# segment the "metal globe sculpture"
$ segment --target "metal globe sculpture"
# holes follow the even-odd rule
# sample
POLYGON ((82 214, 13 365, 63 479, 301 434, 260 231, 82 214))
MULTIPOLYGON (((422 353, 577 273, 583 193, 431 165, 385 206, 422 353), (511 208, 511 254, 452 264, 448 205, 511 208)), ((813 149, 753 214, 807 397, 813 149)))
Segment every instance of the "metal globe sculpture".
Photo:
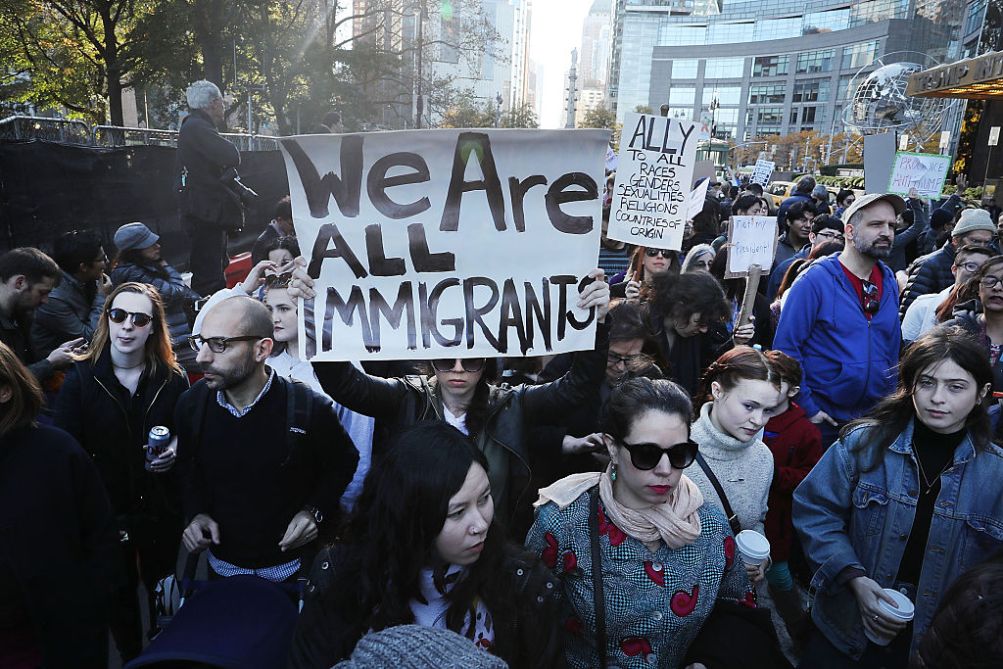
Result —
POLYGON ((923 54, 899 52, 884 56, 857 73, 849 85, 852 92, 850 103, 843 109, 843 122, 850 129, 861 134, 871 134, 889 131, 895 131, 926 139, 939 131, 948 103, 944 99, 911 97, 906 95, 906 88, 910 75, 937 65, 936 61, 923 54), (896 58, 897 62, 885 62, 891 58, 896 58))

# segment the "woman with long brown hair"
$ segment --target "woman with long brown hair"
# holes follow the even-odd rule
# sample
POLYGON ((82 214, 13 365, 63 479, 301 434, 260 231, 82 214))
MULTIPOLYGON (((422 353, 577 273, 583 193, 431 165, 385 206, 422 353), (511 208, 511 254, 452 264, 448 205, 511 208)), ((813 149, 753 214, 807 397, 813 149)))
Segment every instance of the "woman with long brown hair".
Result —
POLYGON ((166 427, 173 437, 175 405, 188 386, 187 378, 174 358, 163 303, 157 290, 149 284, 130 282, 118 286, 107 299, 91 345, 68 374, 57 402, 55 424, 75 436, 97 465, 113 506, 128 571, 128 583, 117 597, 112 631, 122 658, 129 660, 142 650, 140 611, 135 592, 140 575, 151 596, 158 579, 173 570, 182 529, 180 507, 172 468, 176 452, 176 438, 172 438, 164 449, 149 450, 147 437, 154 426, 166 427))
POLYGON ((104 669, 107 665, 107 606, 110 590, 109 577, 114 575, 118 557, 111 508, 94 465, 72 437, 61 430, 35 423, 44 399, 38 383, 9 347, 0 342, 0 525, 4 539, 0 543, 0 666, 12 669, 33 669, 40 666, 57 668, 104 669))

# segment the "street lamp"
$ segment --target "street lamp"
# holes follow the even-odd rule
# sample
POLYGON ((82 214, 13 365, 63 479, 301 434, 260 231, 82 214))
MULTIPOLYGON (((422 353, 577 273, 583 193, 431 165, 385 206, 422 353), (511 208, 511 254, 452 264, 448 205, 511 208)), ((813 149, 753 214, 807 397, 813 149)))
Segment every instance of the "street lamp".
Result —
POLYGON ((720 108, 720 104, 715 90, 715 93, 709 106, 709 108, 712 114, 711 139, 716 139, 716 111, 720 108))

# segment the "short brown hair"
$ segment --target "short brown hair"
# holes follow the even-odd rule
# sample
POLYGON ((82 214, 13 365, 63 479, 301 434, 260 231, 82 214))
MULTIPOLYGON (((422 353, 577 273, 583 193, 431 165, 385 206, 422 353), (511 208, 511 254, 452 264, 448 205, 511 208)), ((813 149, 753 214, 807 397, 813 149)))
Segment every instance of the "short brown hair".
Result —
POLYGON ((61 270, 55 261, 40 250, 30 247, 19 247, 0 255, 0 281, 4 282, 15 276, 24 275, 31 284, 37 284, 47 277, 58 281, 61 276, 61 270))
POLYGON ((757 380, 769 382, 779 390, 780 384, 780 377, 768 363, 767 359, 762 352, 751 347, 743 345, 735 347, 721 355, 718 359, 707 368, 701 381, 701 389, 697 397, 706 402, 712 400, 711 387, 712 383, 716 381, 727 391, 732 389, 743 380, 757 380))
POLYGON ((11 388, 12 396, 10 400, 0 405, 0 438, 14 430, 35 424, 35 420, 41 409, 44 401, 42 391, 36 379, 19 359, 11 348, 0 341, 0 390, 5 386, 11 388))
POLYGON ((800 386, 803 375, 801 366, 797 360, 779 350, 770 350, 764 354, 771 368, 779 377, 782 382, 787 382, 791 387, 800 386))

